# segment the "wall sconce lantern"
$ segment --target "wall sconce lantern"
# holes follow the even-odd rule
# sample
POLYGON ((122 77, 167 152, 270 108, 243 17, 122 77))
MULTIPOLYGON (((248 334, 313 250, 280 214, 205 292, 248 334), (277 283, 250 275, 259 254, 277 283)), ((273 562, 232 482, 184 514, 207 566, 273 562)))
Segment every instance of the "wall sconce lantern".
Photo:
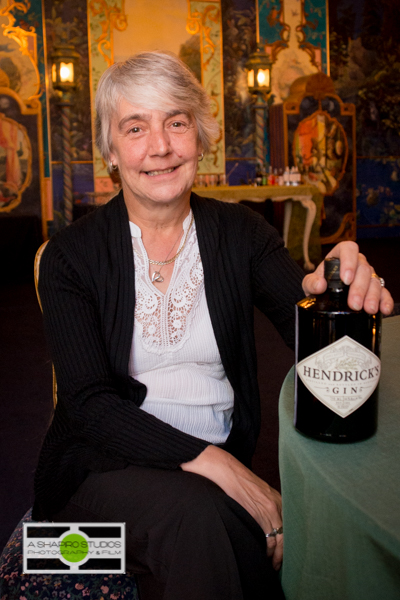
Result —
POLYGON ((259 41, 259 36, 258 9, 257 11, 257 48, 255 52, 250 55, 246 64, 247 74, 247 81, 249 93, 255 97, 255 101, 254 105, 256 117, 255 128, 255 153, 260 169, 264 165, 266 158, 265 146, 264 141, 268 107, 266 102, 271 90, 271 73, 272 63, 269 56, 264 50, 263 46, 259 41))
POLYGON ((61 46, 56 46, 51 56, 52 60, 52 78, 53 88, 64 92, 72 90, 76 87, 76 69, 75 67, 80 56, 71 45, 59 45, 61 46))
POLYGON ((63 190, 64 216, 66 225, 69 225, 73 220, 73 197, 72 174, 71 159, 72 161, 71 136, 71 106, 73 102, 73 92, 76 87, 76 64, 80 57, 71 45, 64 44, 55 47, 51 56, 52 60, 52 81, 54 90, 58 93, 58 98, 57 102, 61 109, 62 125, 62 139, 63 151, 62 155, 63 173, 63 190))
POLYGON ((272 64, 269 56, 265 52, 262 44, 258 44, 255 52, 250 55, 246 64, 247 74, 247 79, 249 91, 252 94, 260 92, 267 95, 271 92, 271 70, 272 64))

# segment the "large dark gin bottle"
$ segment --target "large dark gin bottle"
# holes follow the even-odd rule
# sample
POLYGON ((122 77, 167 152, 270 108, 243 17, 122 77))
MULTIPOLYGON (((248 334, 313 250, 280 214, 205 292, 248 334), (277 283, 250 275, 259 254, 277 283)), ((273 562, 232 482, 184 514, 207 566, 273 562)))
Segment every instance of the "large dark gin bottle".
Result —
POLYGON ((325 277, 328 283, 327 291, 323 295, 306 297, 296 305, 296 357, 295 412, 294 425, 298 431, 316 439, 338 443, 362 440, 374 435, 377 425, 378 385, 380 374, 381 314, 369 315, 364 310, 354 311, 347 306, 348 288, 340 279, 340 259, 325 259, 325 277))

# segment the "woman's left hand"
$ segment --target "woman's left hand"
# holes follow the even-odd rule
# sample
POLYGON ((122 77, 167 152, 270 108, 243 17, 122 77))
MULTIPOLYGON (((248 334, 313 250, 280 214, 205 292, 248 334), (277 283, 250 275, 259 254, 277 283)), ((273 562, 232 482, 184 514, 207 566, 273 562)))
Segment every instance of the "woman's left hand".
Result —
MULTIPOLYGON (((279 529, 282 525, 282 503, 280 494, 241 463, 229 453, 221 448, 210 445, 192 461, 181 464, 182 470, 204 476, 215 483, 229 496, 241 505, 255 520, 266 534, 270 534, 275 529, 279 529)), ((275 536, 269 536, 266 540, 267 554, 272 560, 272 565, 275 570, 280 570, 283 554, 283 532, 275 536)))
MULTIPOLYGON (((363 308, 368 313, 373 314, 380 310, 384 315, 388 315, 392 312, 394 304, 390 293, 385 287, 381 287, 380 281, 375 277, 371 277, 374 273, 374 269, 368 262, 364 255, 359 253, 358 245, 354 242, 349 241, 337 244, 326 256, 340 258, 340 275, 342 280, 345 284, 350 285, 348 300, 349 307, 355 310, 360 310, 363 308)), ((323 293, 326 289, 327 283, 324 277, 324 264, 322 261, 317 269, 311 274, 305 276, 302 283, 303 289, 306 295, 315 295, 323 293)))

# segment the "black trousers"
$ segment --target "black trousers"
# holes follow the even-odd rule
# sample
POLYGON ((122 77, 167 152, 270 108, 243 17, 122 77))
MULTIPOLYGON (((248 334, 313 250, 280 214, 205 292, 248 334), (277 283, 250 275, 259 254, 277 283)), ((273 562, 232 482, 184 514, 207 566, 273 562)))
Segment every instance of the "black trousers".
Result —
POLYGON ((138 574, 139 589, 141 600, 156 600, 156 595, 165 600, 276 600, 284 598, 279 580, 266 553, 266 538, 261 528, 246 510, 211 481, 201 476, 179 470, 173 471, 133 466, 122 470, 99 473, 91 473, 64 509, 54 516, 54 521, 82 522, 126 522, 126 567, 138 574), (146 592, 149 573, 155 581, 159 592, 146 592))

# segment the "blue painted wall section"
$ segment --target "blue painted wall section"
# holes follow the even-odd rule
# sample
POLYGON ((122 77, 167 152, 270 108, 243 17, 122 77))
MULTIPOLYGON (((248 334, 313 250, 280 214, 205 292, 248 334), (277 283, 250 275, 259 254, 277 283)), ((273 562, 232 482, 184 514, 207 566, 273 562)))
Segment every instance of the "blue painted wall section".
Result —
POLYGON ((329 5, 331 75, 337 92, 344 101, 355 103, 357 124, 356 134, 357 144, 357 238, 400 236, 400 25, 400 3, 396 0, 330 0, 329 5))
POLYGON ((327 22, 327 15, 326 0, 304 0, 304 8, 303 10, 305 23, 303 27, 303 31, 307 42, 321 49, 322 67, 322 71, 326 74, 328 69, 327 60, 327 43, 328 45, 326 28, 327 22))
POLYGON ((259 26, 260 42, 266 44, 272 44, 281 40, 281 36, 284 28, 280 18, 282 6, 281 0, 259 0, 259 26))
POLYGON ((222 0, 223 50, 225 123, 226 161, 226 171, 230 185, 238 185, 254 178, 255 174, 255 158, 254 139, 255 119, 251 96, 248 93, 245 68, 249 55, 254 49, 256 41, 255 30, 256 17, 254 0, 222 0))

